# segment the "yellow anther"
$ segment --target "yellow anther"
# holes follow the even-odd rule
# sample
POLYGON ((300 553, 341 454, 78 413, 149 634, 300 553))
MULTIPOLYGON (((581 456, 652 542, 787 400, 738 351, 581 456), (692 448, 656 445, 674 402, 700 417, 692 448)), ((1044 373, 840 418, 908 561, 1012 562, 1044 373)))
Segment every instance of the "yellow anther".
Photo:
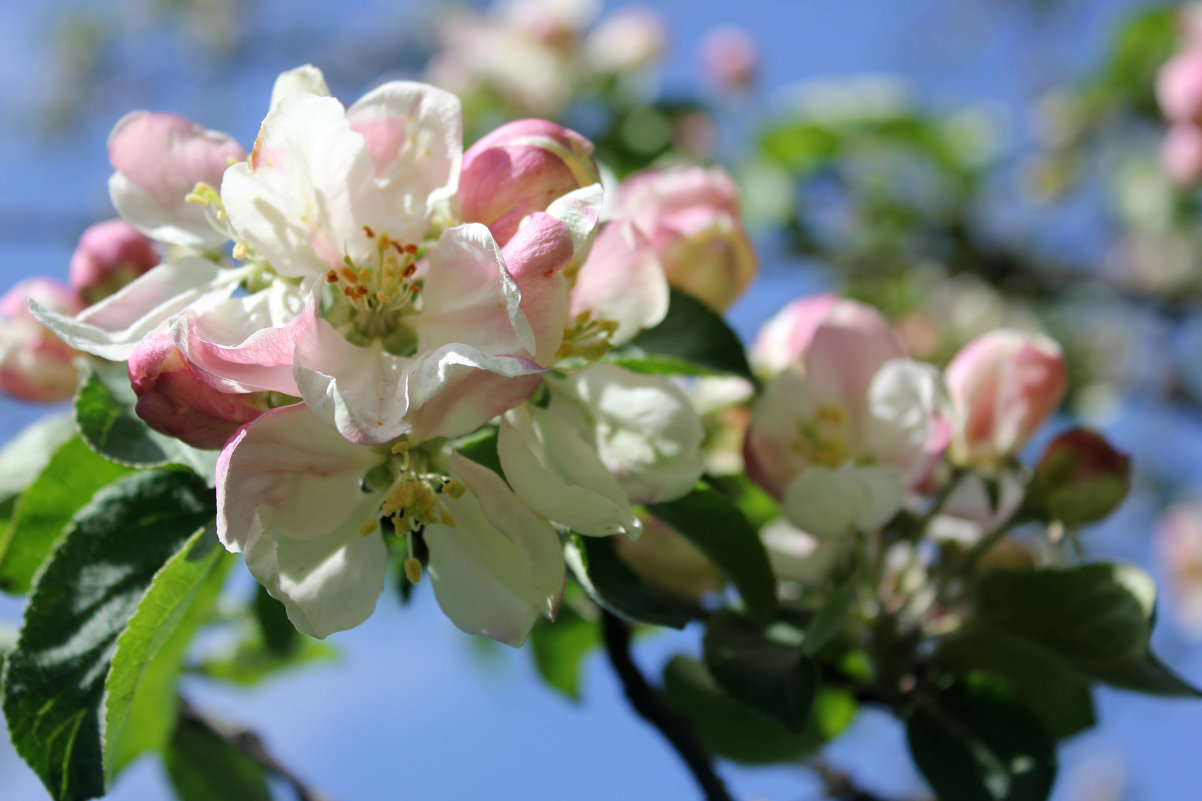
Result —
POLYGON ((443 525, 450 526, 455 526, 455 521, 453 517, 447 509, 441 508, 439 516, 440 521, 443 525))
POLYGON ((361 525, 359 529, 359 534, 362 538, 368 536, 375 532, 378 528, 378 521, 375 519, 370 519, 361 525))
POLYGON ((246 258, 248 251, 248 246, 242 242, 235 243, 233 250, 233 257, 238 260, 242 260, 246 258))
POLYGON ((344 279, 353 284, 358 284, 358 277, 354 271, 348 267, 340 268, 340 273, 344 279))
POLYGON ((467 487, 457 480, 451 480, 444 485, 443 490, 444 493, 453 499, 460 499, 465 493, 467 487))
POLYGON ((359 273, 359 278, 361 282, 365 284, 370 282, 371 278, 371 273, 368 269, 364 268, 360 268, 359 273))
POLYGON ((391 452, 394 454, 400 454, 408 452, 410 445, 409 439, 402 439, 395 443, 391 448, 391 452))
POLYGON ((422 575, 422 567, 420 561, 415 558, 410 557, 404 561, 404 569, 407 580, 412 584, 416 584, 420 582, 422 575))

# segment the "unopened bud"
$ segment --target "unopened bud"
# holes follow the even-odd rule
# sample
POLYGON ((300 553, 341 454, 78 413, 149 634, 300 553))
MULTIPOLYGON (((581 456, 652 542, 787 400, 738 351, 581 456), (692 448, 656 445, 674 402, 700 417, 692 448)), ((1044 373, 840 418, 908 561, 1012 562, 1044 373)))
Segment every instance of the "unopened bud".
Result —
POLYGON ((84 231, 70 262, 69 283, 86 305, 91 305, 112 294, 159 263, 159 258, 151 242, 123 219, 113 219, 93 225, 84 231))
POLYGON ((128 371, 132 386, 138 398, 135 408, 136 414, 154 429, 198 448, 219 449, 242 425, 256 418, 268 409, 267 393, 224 393, 205 383, 193 370, 167 333, 158 333, 150 336, 140 344, 128 361, 128 371))
POLYGON ((1075 428, 1060 434, 1049 444, 1037 466, 1029 493, 1032 503, 1050 519, 1074 526, 1094 522, 1108 516, 1122 501, 1129 491, 1131 466, 1129 457, 1117 450, 1101 435, 1089 429, 1075 428))
POLYGON ((498 242, 504 245, 515 234, 523 218, 534 212, 545 211, 553 201, 573 191, 600 182, 598 170, 591 157, 594 145, 578 133, 544 120, 526 119, 504 125, 482 138, 465 153, 460 177, 458 201, 463 221, 486 224, 498 242))
POLYGON ((27 306, 27 298, 31 298, 52 311, 71 316, 81 311, 82 306, 74 292, 56 280, 43 277, 34 277, 20 282, 0 298, 0 390, 19 399, 52 404, 69 399, 74 393, 78 377, 74 362, 76 351, 64 343, 32 315, 27 306))

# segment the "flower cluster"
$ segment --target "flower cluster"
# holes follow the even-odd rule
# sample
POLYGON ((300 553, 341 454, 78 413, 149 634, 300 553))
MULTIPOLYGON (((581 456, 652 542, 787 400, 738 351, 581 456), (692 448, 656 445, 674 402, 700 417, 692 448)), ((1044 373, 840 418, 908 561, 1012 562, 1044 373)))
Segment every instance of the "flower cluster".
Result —
MULTIPOLYGON (((638 374, 596 360, 665 316, 669 282, 692 279, 663 269, 701 248, 716 255, 697 268, 707 286, 754 271, 754 258, 739 225, 731 181, 720 173, 648 174, 637 180, 656 195, 640 201, 637 219, 620 211, 599 226, 602 192, 590 141, 541 119, 509 123, 462 151, 459 100, 445 91, 420 83, 388 82, 344 109, 316 68, 306 66, 280 75, 258 137, 249 152, 228 136, 172 115, 137 111, 120 120, 109 140, 112 200, 125 219, 163 252, 161 263, 86 309, 29 288, 30 325, 51 327, 62 340, 53 346, 127 363, 138 415, 152 427, 197 448, 217 448, 218 537, 287 609, 296 628, 319 638, 363 622, 382 591, 390 541, 408 553, 404 568, 411 582, 427 572, 443 609, 460 628, 519 645, 539 614, 554 617, 566 579, 560 532, 637 537, 643 527, 631 505, 672 499, 688 492, 701 474, 703 428, 682 390, 665 377, 638 374), (490 467, 465 455, 463 443, 491 436, 498 463, 490 467), (672 194, 683 179, 716 186, 715 199, 684 201, 672 194)), ((86 236, 77 262, 90 287, 109 287, 119 270, 96 265, 146 266, 103 232, 86 236)))
POLYGON ((1183 36, 1180 50, 1161 69, 1157 78, 1156 94, 1162 113, 1171 126, 1163 142, 1160 155, 1162 168, 1170 180, 1179 185, 1188 186, 1202 179, 1202 11, 1193 6, 1182 11, 1183 36))

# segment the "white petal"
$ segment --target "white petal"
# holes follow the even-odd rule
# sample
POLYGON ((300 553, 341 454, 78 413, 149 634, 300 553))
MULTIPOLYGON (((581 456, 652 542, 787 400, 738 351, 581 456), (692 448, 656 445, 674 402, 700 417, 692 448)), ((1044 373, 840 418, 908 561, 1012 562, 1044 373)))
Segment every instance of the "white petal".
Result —
POLYGON ((571 426, 550 411, 524 405, 509 412, 501 423, 497 449, 507 478, 515 494, 531 507, 549 519, 590 537, 624 533, 636 538, 643 529, 623 491, 601 461, 595 449, 583 441, 571 426))
POLYGON ((950 403, 939 372, 934 366, 903 359, 887 361, 873 378, 869 391, 864 449, 878 463, 895 466, 910 480, 917 480, 925 470, 929 444, 940 417, 945 418, 950 414, 950 403))
POLYGON ((350 521, 344 526, 315 539, 298 540, 279 535, 271 529, 248 548, 245 555, 247 567, 272 596, 284 604, 289 618, 299 631, 318 638, 357 626, 371 616, 383 588, 388 561, 386 547, 378 530, 365 537, 358 534, 358 521, 350 521))
POLYGON ((900 472, 893 468, 876 466, 858 467, 846 463, 838 468, 812 466, 803 470, 788 484, 781 507, 782 512, 790 521, 806 532, 823 539, 835 538, 855 530, 870 531, 884 524, 900 509, 904 496, 904 484, 900 472))
POLYGON ((161 242, 185 248, 200 250, 211 250, 219 247, 228 241, 228 237, 214 229, 208 220, 202 207, 190 204, 168 209, 143 188, 134 183, 122 173, 117 172, 110 176, 109 183, 110 198, 119 215, 131 223, 146 236, 161 242))
POLYGON ((394 81, 385 84, 366 94, 346 111, 352 128, 363 136, 376 169, 377 179, 391 208, 391 214, 427 219, 436 203, 453 195, 456 190, 463 151, 460 101, 455 95, 432 86, 416 82, 394 81))
POLYGON ((176 261, 159 265, 104 300, 86 309, 74 318, 57 314, 30 300, 30 308, 35 316, 72 347, 114 361, 126 361, 145 336, 163 324, 173 315, 189 307, 206 308, 228 297, 248 273, 243 269, 226 270, 203 258, 186 256, 176 261))
POLYGON ((324 97, 331 95, 323 74, 320 69, 310 64, 306 65, 281 73, 274 82, 269 108, 273 110, 278 107, 285 97, 299 92, 303 92, 324 97))

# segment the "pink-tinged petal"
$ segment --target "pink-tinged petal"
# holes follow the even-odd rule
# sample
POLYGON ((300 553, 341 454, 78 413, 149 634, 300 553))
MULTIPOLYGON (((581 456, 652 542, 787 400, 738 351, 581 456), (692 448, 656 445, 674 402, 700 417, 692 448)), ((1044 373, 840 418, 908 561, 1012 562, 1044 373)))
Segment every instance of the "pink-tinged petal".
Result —
POLYGON ((365 95, 347 110, 347 118, 352 129, 363 136, 376 172, 377 179, 387 198, 393 216, 402 214, 427 220, 435 203, 453 195, 457 186, 462 152, 462 127, 460 102, 455 95, 423 83, 394 81, 383 85, 365 95))
POLYGON ((1162 168, 1169 180, 1175 185, 1185 187, 1196 183, 1202 179, 1202 127, 1195 123, 1188 122, 1174 124, 1165 136, 1160 151, 1160 160, 1162 168))
POLYGON ((416 242, 426 228, 425 218, 391 217, 383 194, 375 179, 375 170, 363 138, 352 130, 338 100, 301 92, 289 95, 265 118, 249 161, 236 164, 225 173, 220 192, 232 225, 242 241, 259 251, 279 273, 291 277, 324 276, 329 269, 341 267, 346 256, 358 265, 374 265, 377 259, 375 234, 386 233, 399 242, 416 242))
POLYGON ((703 39, 699 47, 699 54, 702 71, 709 83, 718 88, 729 91, 744 91, 754 82, 759 65, 759 48, 756 41, 748 30, 739 26, 725 25, 710 30, 703 39))
POLYGON ((668 283, 656 253, 648 237, 628 220, 605 222, 600 228, 588 258, 578 272, 569 297, 568 312, 572 317, 588 311, 594 320, 609 320, 619 324, 610 341, 616 346, 626 343, 640 331, 658 324, 667 314, 669 299, 668 283))
POLYGON ((531 507, 547 518, 587 536, 604 536, 621 533, 635 538, 642 532, 642 525, 621 488, 602 462, 594 447, 586 443, 570 425, 556 416, 555 412, 522 405, 508 413, 501 423, 497 449, 506 477, 515 494, 531 507))
POLYGON ((205 309, 229 297, 247 274, 246 269, 226 270, 203 258, 185 256, 176 261, 159 265, 114 294, 72 317, 57 313, 32 300, 30 307, 35 316, 72 347, 114 361, 125 361, 145 336, 162 326, 174 315, 188 308, 205 309))
POLYGON ((831 307, 815 331, 802 357, 804 372, 824 401, 840 405, 850 410, 858 420, 863 417, 869 387, 876 373, 886 361, 907 356, 901 340, 879 313, 870 307, 855 302, 841 302, 831 307))
POLYGON ((31 313, 28 303, 32 301, 61 314, 73 314, 79 310, 80 303, 75 293, 55 279, 36 277, 23 280, 0 297, 0 391, 15 397, 34 402, 51 403, 67 400, 74 394, 78 378, 74 362, 76 351, 62 341, 31 313))
POLYGON ((286 282, 275 282, 268 288, 252 295, 231 298, 203 312, 186 314, 174 319, 171 327, 176 343, 203 381, 224 392, 274 391, 295 396, 300 394, 294 375, 295 343, 299 337, 306 336, 314 324, 318 293, 312 289, 297 288, 286 282))
POLYGON ((521 298, 520 307, 531 327, 535 341, 534 358, 539 364, 550 365, 562 343, 567 317, 567 283, 562 271, 574 258, 574 249, 569 230, 563 222, 543 212, 536 212, 528 217, 503 250, 505 264, 520 290, 521 298))
POLYGON ((71 260, 69 270, 69 283, 86 304, 93 304, 108 296, 157 265, 160 260, 151 242, 125 220, 113 219, 92 225, 82 234, 71 260))
POLYGON ((167 332, 159 332, 145 338, 129 359, 128 371, 132 387, 138 399, 135 408, 137 415, 154 429, 180 440, 191 446, 204 449, 220 449, 242 425, 262 415, 268 408, 264 393, 230 393, 218 391, 204 383, 187 362, 167 332))
POLYGON ((591 156, 593 144, 577 133, 545 120, 528 119, 509 123, 485 136, 469 149, 464 157, 460 191, 457 200, 462 218, 467 221, 485 223, 503 245, 515 234, 523 218, 534 212, 546 210, 553 201, 576 190, 599 182, 599 174, 591 156))
POLYGON ((240 429, 224 448, 217 463, 217 535, 228 550, 237 553, 249 547, 268 529, 276 538, 317 539, 341 528, 352 526, 355 530, 373 515, 382 498, 382 492, 364 493, 359 484, 364 475, 384 459, 372 449, 349 443, 301 403, 272 410, 240 429))
POLYGON ((793 371, 785 371, 770 383, 755 406, 744 447, 744 458, 748 475, 776 497, 783 497, 786 486, 809 462, 804 453, 796 444, 800 436, 799 421, 813 419, 820 404, 805 378, 793 371))
POLYGON ((388 561, 387 549, 379 531, 362 537, 358 532, 359 522, 352 518, 343 525, 319 537, 308 539, 294 539, 269 532, 248 546, 245 557, 248 569, 272 596, 283 603, 290 621, 300 632, 320 639, 336 632, 354 628, 370 617, 383 590, 388 561))
POLYGON ((421 441, 437 436, 456 436, 469 433, 487 421, 523 403, 537 388, 542 379, 543 368, 528 359, 514 356, 488 356, 462 346, 448 345, 438 350, 418 357, 409 368, 407 387, 409 410, 405 417, 412 426, 410 433, 413 440, 421 441))
POLYGON ((666 22, 660 14, 646 7, 634 6, 615 10, 606 16, 589 35, 584 44, 584 56, 592 68, 602 73, 624 73, 642 69, 659 60, 666 50, 669 36, 666 22))
POLYGON ((691 208, 700 207, 716 212, 724 212, 735 219, 739 218, 738 190, 729 174, 719 168, 707 169, 689 166, 662 169, 650 169, 633 174, 623 181, 618 193, 616 216, 630 219, 651 236, 660 228, 665 218, 691 208))
POLYGON ((758 272, 758 258, 738 219, 724 212, 715 213, 705 208, 695 208, 667 217, 656 231, 653 240, 669 283, 701 300, 716 311, 724 311, 744 292, 758 272))
POLYGON ((210 226, 203 207, 187 203, 186 198, 199 181, 218 186, 228 165, 246 158, 246 152, 237 142, 224 133, 208 130, 185 118, 166 113, 135 111, 122 118, 113 129, 108 141, 109 158, 115 172, 109 184, 112 201, 120 214, 148 236, 168 243, 191 248, 211 248, 226 242, 226 237, 210 226))
POLYGON ((358 346, 349 342, 323 319, 318 318, 296 341, 296 362, 294 373, 298 389, 307 406, 317 415, 335 426, 341 435, 352 442, 363 444, 384 444, 410 430, 411 425, 405 418, 410 409, 408 378, 412 360, 386 353, 378 339, 367 346, 358 346))
POLYGON ((281 73, 274 82, 269 109, 276 109, 286 96, 301 92, 324 97, 330 96, 330 92, 323 74, 320 69, 310 64, 306 65, 281 73))
POLYGON ((521 309, 521 295, 517 285, 507 269, 500 248, 484 226, 477 224, 467 224, 444 231, 431 257, 429 271, 423 290, 423 310, 413 319, 420 351, 431 351, 453 343, 463 344, 487 353, 533 353, 535 349, 534 335, 521 309))
MULTIPOLYGON (((450 465, 453 472, 465 485, 489 524, 512 542, 522 556, 531 566, 531 580, 538 597, 539 609, 547 619, 554 619, 563 592, 566 576, 566 567, 559 537, 548 521, 521 502, 501 477, 489 469, 453 452, 450 458, 450 465)), ((457 516, 458 507, 453 499, 445 499, 453 515, 457 516)))
POLYGON ((828 313, 837 303, 848 303, 831 292, 794 299, 770 318, 759 330, 749 354, 756 369, 770 375, 775 375, 802 356, 809 345, 815 332, 828 313))

